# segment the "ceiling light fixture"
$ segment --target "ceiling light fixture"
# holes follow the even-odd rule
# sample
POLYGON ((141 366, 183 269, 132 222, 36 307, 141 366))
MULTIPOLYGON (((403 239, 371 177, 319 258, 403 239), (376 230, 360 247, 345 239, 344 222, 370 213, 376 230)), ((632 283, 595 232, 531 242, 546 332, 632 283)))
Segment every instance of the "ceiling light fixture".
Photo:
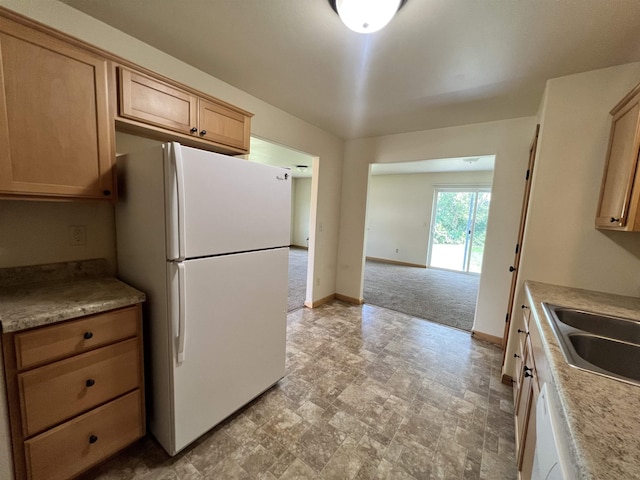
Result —
POLYGON ((296 169, 300 172, 303 173, 307 171, 308 167, 309 166, 303 165, 296 165, 296 169))
POLYGON ((468 157, 462 159, 464 163, 472 164, 477 163, 475 162, 479 161, 479 157, 468 157))
POLYGON ((338 14, 345 25, 350 29, 358 33, 372 33, 381 29, 386 26, 396 13, 406 2, 406 0, 329 0, 330 5, 338 14))

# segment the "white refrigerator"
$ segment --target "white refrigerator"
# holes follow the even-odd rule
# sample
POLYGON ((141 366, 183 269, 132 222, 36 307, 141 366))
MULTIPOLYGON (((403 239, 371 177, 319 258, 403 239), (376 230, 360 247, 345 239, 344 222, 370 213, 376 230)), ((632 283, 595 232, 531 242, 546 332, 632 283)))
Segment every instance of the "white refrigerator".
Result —
POLYGON ((170 455, 174 455, 235 411, 262 393, 284 376, 291 191, 291 178, 287 170, 183 146, 170 143, 118 157, 119 197, 116 210, 118 277, 147 293, 145 332, 148 429, 170 455))

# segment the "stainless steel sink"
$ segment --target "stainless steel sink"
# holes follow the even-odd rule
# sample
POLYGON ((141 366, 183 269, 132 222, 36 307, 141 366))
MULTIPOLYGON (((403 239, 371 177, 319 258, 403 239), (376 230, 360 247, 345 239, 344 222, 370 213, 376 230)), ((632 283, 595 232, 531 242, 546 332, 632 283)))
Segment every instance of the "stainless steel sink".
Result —
POLYGON ((604 315, 542 303, 544 307, 565 358, 570 365, 602 375, 640 385, 640 323, 632 320, 604 315))

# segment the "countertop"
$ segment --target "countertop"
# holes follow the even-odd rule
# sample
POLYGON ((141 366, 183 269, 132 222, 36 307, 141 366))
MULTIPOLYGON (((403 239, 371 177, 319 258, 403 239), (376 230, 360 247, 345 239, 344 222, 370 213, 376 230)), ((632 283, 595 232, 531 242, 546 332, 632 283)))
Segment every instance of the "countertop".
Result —
POLYGON ((103 259, 36 266, 0 269, 0 323, 3 333, 12 332, 45 325, 136 304, 145 301, 145 294, 107 274, 106 263, 103 259))
POLYGON ((542 306, 542 302, 640 321, 640 298, 622 296, 528 281, 524 283, 533 315, 541 333, 544 348, 559 399, 558 412, 566 427, 568 447, 577 479, 629 479, 640 478, 640 386, 634 385, 571 367, 566 362, 542 306))

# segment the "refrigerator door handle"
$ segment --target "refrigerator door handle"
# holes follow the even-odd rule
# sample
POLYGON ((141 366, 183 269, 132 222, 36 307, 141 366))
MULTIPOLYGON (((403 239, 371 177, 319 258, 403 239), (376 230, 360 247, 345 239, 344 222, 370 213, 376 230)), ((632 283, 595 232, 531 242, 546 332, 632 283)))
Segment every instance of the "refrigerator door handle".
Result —
POLYGON ((186 336, 185 305, 186 301, 185 294, 186 296, 185 279, 185 268, 183 263, 177 263, 179 298, 179 308, 178 317, 179 321, 178 330, 178 343, 177 360, 178 364, 183 363, 185 358, 185 342, 186 336))
POLYGON ((177 224, 178 230, 178 252, 179 256, 178 260, 185 260, 185 246, 186 240, 185 221, 186 211, 185 213, 184 178, 182 151, 179 144, 173 142, 172 147, 176 178, 177 214, 178 220, 177 224))

